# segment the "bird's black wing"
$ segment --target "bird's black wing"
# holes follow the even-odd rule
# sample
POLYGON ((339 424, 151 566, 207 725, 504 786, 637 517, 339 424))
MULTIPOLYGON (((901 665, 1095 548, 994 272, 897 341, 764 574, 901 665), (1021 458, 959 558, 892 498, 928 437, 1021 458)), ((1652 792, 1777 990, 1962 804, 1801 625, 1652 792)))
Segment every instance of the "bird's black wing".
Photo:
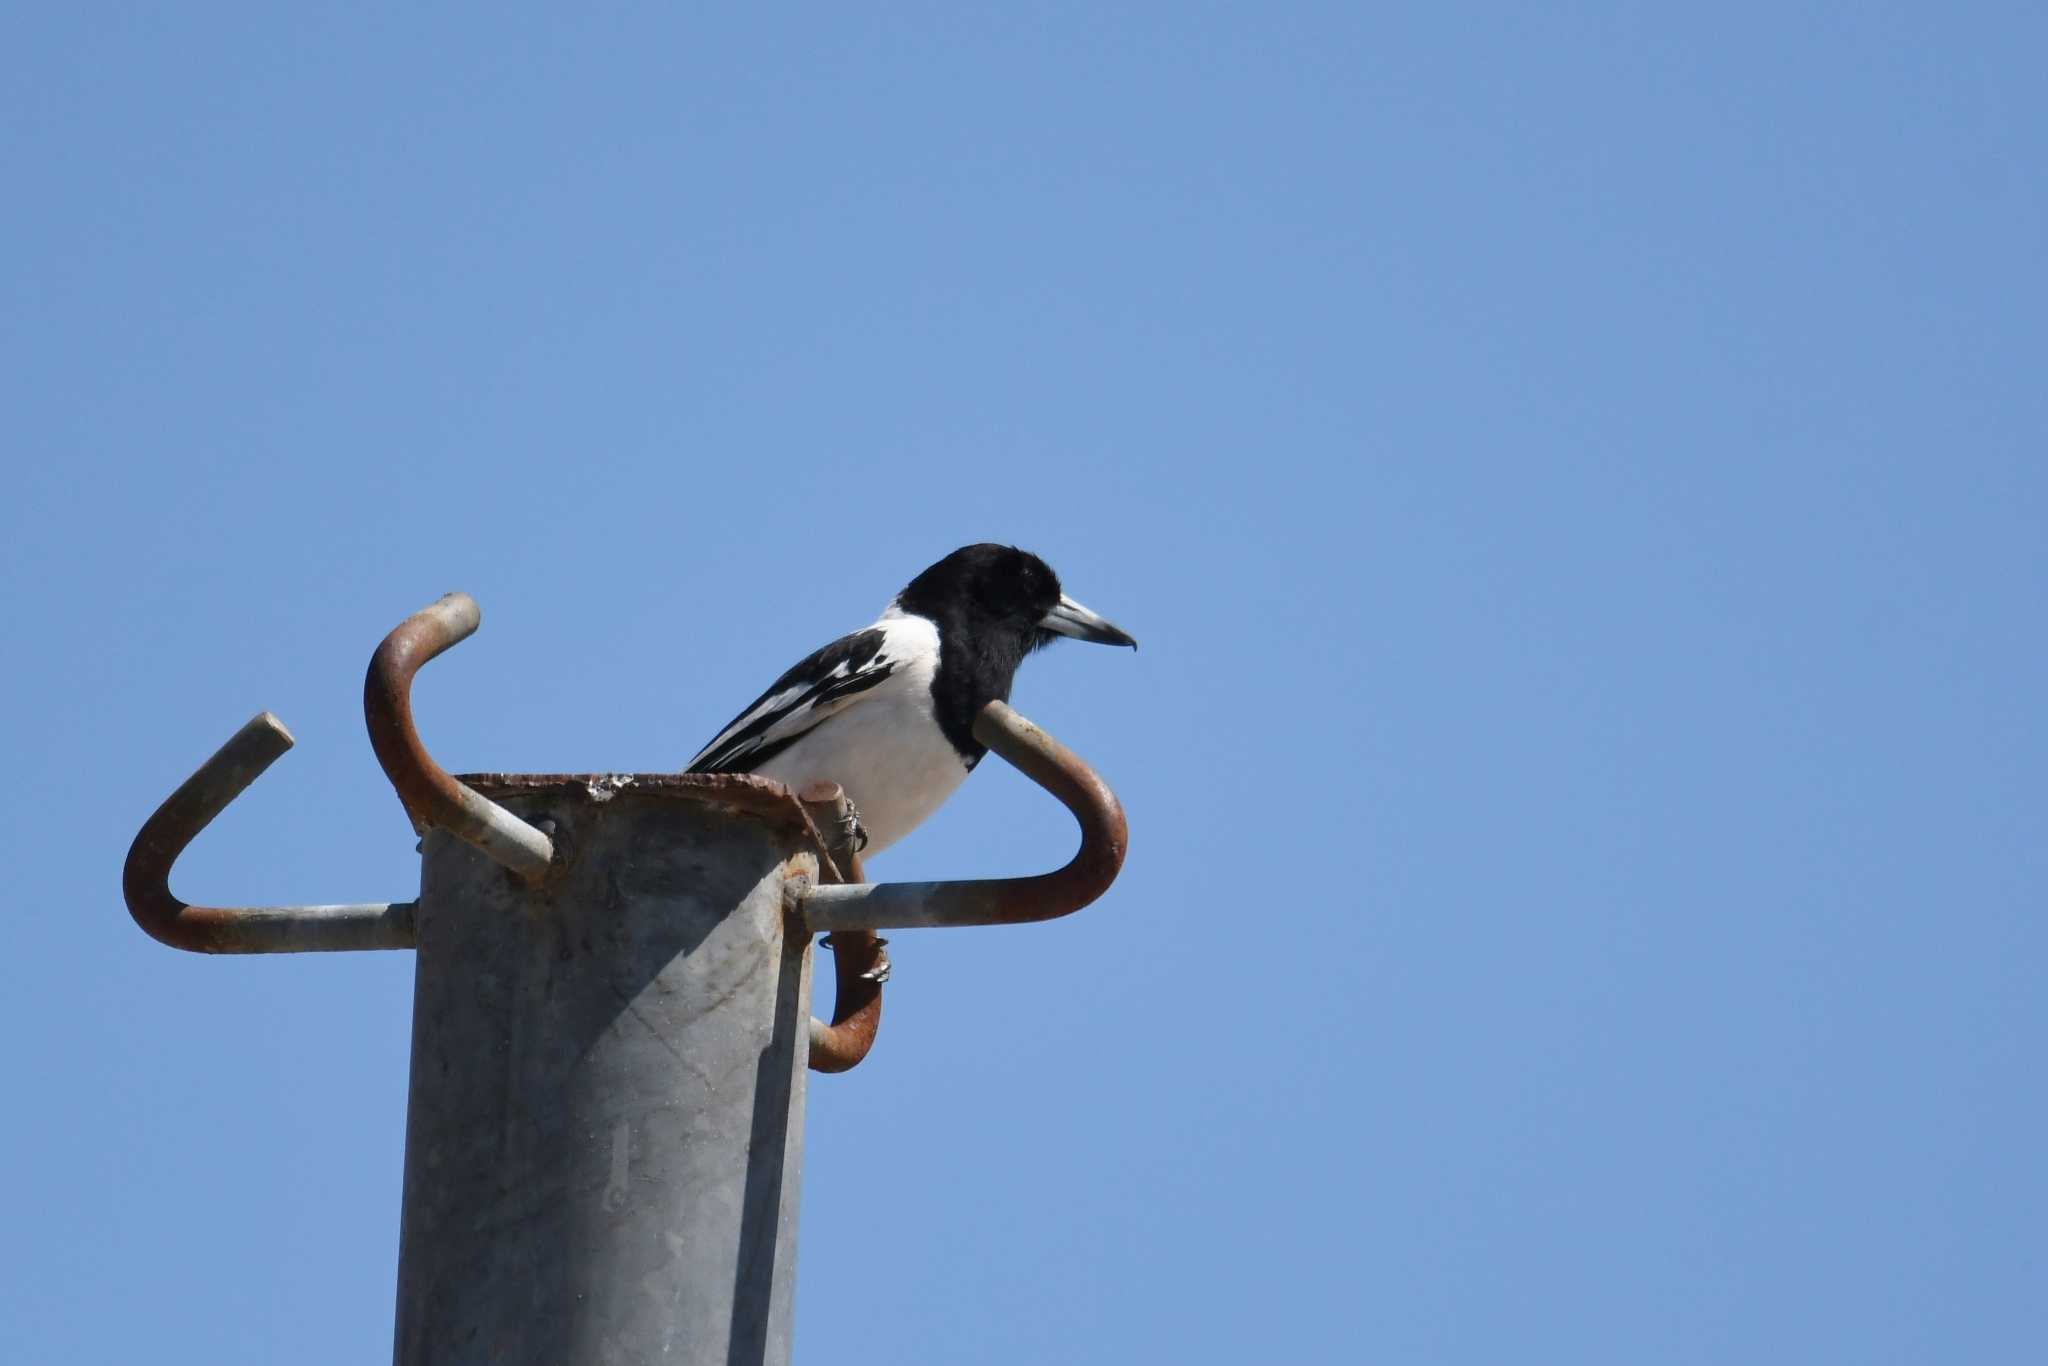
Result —
POLYGON ((902 661, 891 658, 885 647, 887 634, 879 627, 872 627, 838 639, 793 666, 727 726, 689 763, 688 773, 748 773, 895 672, 902 661))

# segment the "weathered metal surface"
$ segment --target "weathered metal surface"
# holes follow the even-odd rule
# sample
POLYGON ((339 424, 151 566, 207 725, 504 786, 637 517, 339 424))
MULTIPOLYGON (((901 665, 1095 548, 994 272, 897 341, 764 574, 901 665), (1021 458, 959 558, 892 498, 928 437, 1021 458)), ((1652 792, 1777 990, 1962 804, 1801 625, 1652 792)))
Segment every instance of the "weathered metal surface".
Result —
POLYGON ((467 594, 450 593, 408 618, 389 633, 374 654, 366 675, 364 694, 365 715, 373 750, 417 829, 438 828, 458 836, 523 878, 536 879, 546 874, 553 851, 548 837, 449 775, 428 754, 416 731, 409 692, 414 675, 424 664, 474 632, 480 623, 480 608, 467 594))
POLYGON ((748 774, 624 773, 526 773, 480 772, 456 775, 456 780, 499 803, 527 797, 558 795, 589 798, 599 802, 628 791, 644 796, 678 799, 757 818, 776 829, 801 839, 815 855, 826 849, 826 841, 797 795, 780 782, 748 774))
POLYGON ((126 906, 141 929, 170 947, 209 953, 254 953, 409 948, 413 942, 413 903, 391 903, 223 908, 185 903, 169 891, 168 876, 181 851, 223 810, 295 742, 276 716, 264 711, 247 723, 153 813, 134 839, 122 873, 126 906))
POLYGON ((1051 873, 1017 878, 913 883, 822 885, 812 888, 802 899, 802 913, 811 930, 833 931, 1021 923, 1061 917, 1090 904, 1106 890, 1118 874, 1127 850, 1128 832, 1122 808, 1108 786, 1077 756, 1003 702, 990 702, 975 720, 975 737, 1065 804, 1081 825, 1082 845, 1069 864, 1051 873))
MULTIPOLYGON (((825 941, 835 957, 835 996, 832 1022, 828 1025, 814 1017, 810 1022, 809 1068, 823 1073, 842 1073, 858 1065, 870 1052, 878 1032, 882 1006, 882 985, 890 972, 884 940, 870 932, 848 931, 825 941)), ((828 883, 859 883, 864 877, 850 804, 839 784, 825 780, 809 784, 798 796, 826 840, 828 860, 821 864, 821 881, 828 883)))
POLYGON ((772 783, 561 777, 471 781, 529 821, 553 828, 556 866, 544 884, 525 884, 447 833, 429 833, 424 848, 395 1355, 397 1366, 464 1366, 468 1363, 661 1363, 775 1366, 789 1357, 811 955, 803 928, 784 912, 791 882, 816 874, 815 837, 793 797, 772 783))

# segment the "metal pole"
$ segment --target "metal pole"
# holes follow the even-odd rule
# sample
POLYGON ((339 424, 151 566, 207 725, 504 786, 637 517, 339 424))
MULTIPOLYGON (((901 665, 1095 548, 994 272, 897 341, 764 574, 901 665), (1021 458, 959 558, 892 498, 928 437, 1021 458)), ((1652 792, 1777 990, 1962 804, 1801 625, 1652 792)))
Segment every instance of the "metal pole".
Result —
POLYGON ((579 1363, 778 1366, 789 1361, 809 999, 808 934, 784 914, 792 880, 816 874, 810 832, 786 800, 710 804, 701 789, 640 779, 614 791, 579 780, 467 780, 554 839, 560 868, 544 887, 532 887, 465 842, 436 830, 424 846, 394 1361, 400 1366, 579 1363))
POLYGON ((168 887, 178 854, 293 742, 268 712, 253 718, 143 823, 123 869, 124 896, 137 925, 169 946, 212 954, 413 947, 418 950, 394 1362, 399 1366, 668 1364, 782 1366, 789 1361, 805 1070, 842 1071, 860 1063, 874 1043, 889 964, 876 929, 1028 922, 1068 914, 1099 898, 1120 871, 1128 835, 1117 799, 1084 762, 1002 702, 989 703, 975 721, 975 736, 1067 806, 1080 824, 1081 846, 1065 867, 1033 877, 875 886, 864 882, 843 792, 827 782, 801 795, 745 775, 447 775, 414 731, 409 689, 420 666, 477 629, 475 602, 453 593, 404 621, 376 651, 365 686, 365 715, 377 757, 424 840, 419 902, 228 907, 183 902, 168 887), (830 1025, 809 1018, 810 934, 831 930, 838 995, 830 1025))

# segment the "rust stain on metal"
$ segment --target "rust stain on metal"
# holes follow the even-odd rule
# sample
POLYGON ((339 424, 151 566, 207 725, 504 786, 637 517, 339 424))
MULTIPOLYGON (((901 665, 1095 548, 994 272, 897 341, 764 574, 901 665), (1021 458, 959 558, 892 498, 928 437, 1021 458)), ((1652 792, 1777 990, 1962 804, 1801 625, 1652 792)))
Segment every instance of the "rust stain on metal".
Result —
POLYGON ((620 794, 631 793, 662 799, 685 800, 718 806, 734 812, 767 820, 771 825, 800 835, 817 851, 827 848, 825 838, 796 794, 784 784, 750 774, 614 773, 523 773, 481 772, 456 775, 452 779, 486 797, 507 799, 528 795, 591 796, 594 790, 612 789, 620 794))

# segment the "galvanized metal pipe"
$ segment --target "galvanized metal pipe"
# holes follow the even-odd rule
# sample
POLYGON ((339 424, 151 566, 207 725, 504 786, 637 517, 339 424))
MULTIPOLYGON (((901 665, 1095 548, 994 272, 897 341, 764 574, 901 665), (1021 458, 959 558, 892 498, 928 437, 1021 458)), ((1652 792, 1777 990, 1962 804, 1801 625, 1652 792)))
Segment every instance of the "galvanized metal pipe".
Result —
POLYGON ((145 932, 170 947, 206 953, 256 953, 410 948, 413 944, 413 903, 226 907, 187 904, 169 891, 168 878, 176 859, 197 835, 295 742, 278 717, 264 711, 249 721, 166 799, 143 825, 132 844, 123 869, 123 895, 132 917, 145 932))
POLYGON ((496 1366, 500 1363, 667 1363, 673 1366, 779 1366, 789 1360, 811 957, 802 924, 784 915, 788 884, 816 876, 815 843, 801 810, 783 789, 700 779, 632 780, 610 789, 589 780, 509 778, 489 790, 529 819, 552 821, 563 857, 545 885, 525 885, 466 844, 437 831, 425 838, 399 1270, 396 1366, 496 1366))

